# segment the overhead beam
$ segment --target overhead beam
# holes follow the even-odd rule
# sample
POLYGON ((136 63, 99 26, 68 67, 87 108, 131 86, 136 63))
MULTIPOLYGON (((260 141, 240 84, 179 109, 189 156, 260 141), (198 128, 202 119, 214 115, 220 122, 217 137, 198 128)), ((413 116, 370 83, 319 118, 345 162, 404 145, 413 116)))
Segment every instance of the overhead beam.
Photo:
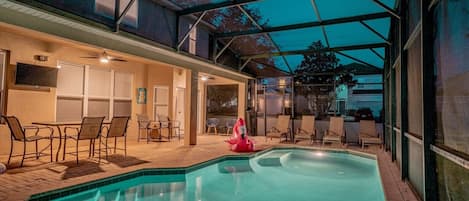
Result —
MULTIPOLYGON (((293 71, 286 58, 285 55, 282 55, 282 58, 284 62, 289 70, 290 74, 293 74, 293 71)), ((280 52, 281 52, 280 48, 279 47, 275 41, 271 38, 270 34, 266 34, 273 44, 279 53, 280 52)))
POLYGON ((320 22, 319 21, 302 23, 288 25, 273 27, 265 28, 261 30, 248 30, 246 31, 232 32, 215 34, 215 37, 220 38, 239 36, 255 35, 258 34, 269 33, 282 31, 299 29, 306 28, 322 26, 338 24, 342 23, 355 22, 366 20, 379 19, 383 18, 390 17, 390 14, 386 12, 380 12, 382 13, 377 13, 361 15, 354 16, 350 17, 338 18, 334 19, 324 20, 320 22))
POLYGON ((367 24, 363 21, 361 21, 359 22, 369 30, 379 37, 383 40, 389 45, 391 45, 391 41, 390 43, 387 38, 373 28, 367 24))
POLYGON ((384 9, 390 14, 396 18, 400 20, 400 17, 395 10, 389 7, 380 1, 378 0, 373 0, 374 4, 375 2, 376 4, 384 9))
POLYGON ((120 25, 126 15, 132 6, 134 4, 135 0, 130 0, 130 1, 125 8, 122 13, 118 13, 120 12, 120 0, 116 0, 115 6, 116 6, 115 16, 117 17, 115 23, 115 31, 118 32, 119 30, 120 25))
MULTIPOLYGON (((317 17, 319 22, 322 23, 322 19, 320 15, 319 10, 315 1, 316 0, 311 0, 311 3, 314 9, 314 11, 317 17)), ((321 25, 321 29, 325 40, 326 41, 326 45, 329 49, 330 45, 329 40, 327 34, 325 30, 325 26, 323 25, 321 25)))
POLYGON ((241 5, 237 5, 238 9, 241 11, 242 11, 243 14, 258 28, 256 29, 263 30, 263 27, 248 13, 241 5))
POLYGON ((273 68, 275 70, 279 72, 284 73, 287 75, 292 75, 291 73, 283 70, 279 68, 278 68, 275 66, 268 64, 253 60, 252 58, 251 61, 253 63, 254 63, 263 65, 267 67, 273 68))
MULTIPOLYGON (((248 13, 242 6, 238 5, 238 7, 258 29, 262 31, 264 28, 248 13)), ((281 51, 277 43, 274 41, 269 33, 264 33, 265 37, 267 37, 271 42, 274 46, 275 49, 279 52, 281 51)), ((287 66, 291 74, 293 74, 293 73, 292 69, 287 60, 285 56, 282 56, 282 58, 284 62, 287 66)))
POLYGON ((119 24, 117 23, 120 16, 120 0, 115 0, 115 4, 114 7, 115 5, 114 14, 114 31, 117 33, 119 31, 119 27, 120 23, 119 24))
POLYGON ((225 43, 225 46, 218 52, 214 58, 214 62, 218 61, 217 60, 223 53, 232 43, 236 38, 237 37, 233 37, 233 39, 232 37, 226 45, 225 43))
POLYGON ((316 53, 320 52, 337 51, 358 50, 363 49, 378 48, 385 47, 388 45, 385 43, 376 43, 372 44, 359 45, 345 46, 335 47, 329 48, 325 48, 317 50, 309 50, 311 49, 303 50, 296 50, 292 51, 276 52, 268 53, 253 55, 242 56, 241 59, 246 59, 250 58, 254 59, 261 58, 266 58, 278 56, 297 55, 304 55, 316 53))
POLYGON ((247 64, 253 59, 249 58, 239 67, 239 71, 241 72, 247 65, 247 64))
POLYGON ((385 61, 385 58, 375 50, 372 48, 369 49, 373 52, 373 53, 384 61, 385 61))
POLYGON ((125 16, 128 12, 132 6, 134 4, 135 0, 130 0, 130 1, 125 8, 123 12, 122 12, 117 20, 117 23, 120 24, 124 18, 125 16))
POLYGON ((193 30, 201 21, 203 17, 204 17, 207 12, 205 10, 198 18, 196 21, 186 33, 182 39, 182 40, 178 42, 177 47, 178 52, 180 49, 180 48, 184 42, 189 36, 190 34, 193 30))
POLYGON ((258 0, 232 0, 234 1, 229 1, 218 3, 214 3, 196 6, 181 10, 182 11, 178 11, 175 13, 179 16, 192 14, 206 11, 210 11, 219 9, 224 8, 234 7, 235 6, 247 4, 253 2, 260 1, 258 0))
POLYGON ((347 54, 343 53, 339 51, 335 51, 335 53, 339 54, 345 57, 355 61, 366 65, 372 67, 377 68, 381 69, 380 68, 376 66, 362 60, 351 56, 347 54))

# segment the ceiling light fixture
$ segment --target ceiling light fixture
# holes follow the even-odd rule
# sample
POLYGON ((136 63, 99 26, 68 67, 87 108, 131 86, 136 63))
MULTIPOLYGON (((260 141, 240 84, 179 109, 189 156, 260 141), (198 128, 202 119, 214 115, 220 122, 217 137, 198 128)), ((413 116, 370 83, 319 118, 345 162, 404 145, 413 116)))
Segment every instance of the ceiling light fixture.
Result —
POLYGON ((111 58, 106 52, 107 51, 104 51, 101 56, 100 58, 100 62, 103 63, 107 63, 109 62, 111 58))
POLYGON ((109 61, 109 59, 105 57, 101 57, 100 60, 101 63, 108 63, 109 61))
POLYGON ((201 76, 201 80, 203 81, 207 81, 208 79, 208 77, 206 76, 201 76))

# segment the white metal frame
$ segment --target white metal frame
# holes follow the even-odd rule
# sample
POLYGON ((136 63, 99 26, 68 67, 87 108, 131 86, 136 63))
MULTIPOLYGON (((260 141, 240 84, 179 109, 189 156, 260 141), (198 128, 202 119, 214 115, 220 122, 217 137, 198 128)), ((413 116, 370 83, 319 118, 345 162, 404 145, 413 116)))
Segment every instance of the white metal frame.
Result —
MULTIPOLYGON (((188 52, 195 55, 197 50, 197 26, 191 30, 191 31, 189 35, 189 43, 188 52)), ((189 29, 194 25, 190 24, 189 27, 189 29)))

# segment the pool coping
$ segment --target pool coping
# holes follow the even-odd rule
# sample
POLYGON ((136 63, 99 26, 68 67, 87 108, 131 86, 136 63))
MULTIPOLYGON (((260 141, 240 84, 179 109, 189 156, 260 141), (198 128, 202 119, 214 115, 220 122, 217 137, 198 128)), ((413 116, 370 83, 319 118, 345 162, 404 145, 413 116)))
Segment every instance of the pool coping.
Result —
MULTIPOLYGON (((222 156, 199 163, 183 167, 167 168, 143 168, 95 180, 68 186, 31 195, 28 200, 33 201, 38 201, 55 199, 76 193, 100 187, 106 185, 142 176, 147 175, 156 175, 179 174, 186 174, 217 163, 230 160, 247 160, 261 155, 273 150, 293 150, 291 149, 306 150, 323 151, 337 153, 346 153, 370 159, 376 160, 378 170, 379 172, 379 164, 376 155, 353 150, 347 149, 316 147, 296 146, 273 146, 257 152, 251 153, 253 152, 239 154, 227 155, 222 156)), ((380 173, 380 182, 383 187, 382 179, 380 173)), ((385 199, 386 201, 386 195, 384 192, 385 199)))

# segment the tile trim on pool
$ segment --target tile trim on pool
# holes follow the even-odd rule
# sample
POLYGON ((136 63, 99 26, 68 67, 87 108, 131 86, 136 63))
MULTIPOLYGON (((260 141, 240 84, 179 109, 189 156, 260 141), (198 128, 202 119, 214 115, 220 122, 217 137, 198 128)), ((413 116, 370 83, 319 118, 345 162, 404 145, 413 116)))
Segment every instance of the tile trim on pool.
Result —
POLYGON ((261 155, 273 150, 289 150, 293 149, 308 150, 322 151, 338 153, 346 153, 362 157, 376 160, 377 159, 376 155, 345 149, 322 148, 318 148, 302 146, 276 146, 253 153, 237 155, 226 155, 203 162, 184 167, 172 168, 144 168, 96 180, 74 185, 62 188, 44 192, 31 195, 28 200, 33 201, 39 201, 55 199, 76 193, 100 187, 106 185, 142 176, 147 175, 157 175, 180 174, 187 174, 196 170, 221 162, 229 160, 247 160, 261 155))

